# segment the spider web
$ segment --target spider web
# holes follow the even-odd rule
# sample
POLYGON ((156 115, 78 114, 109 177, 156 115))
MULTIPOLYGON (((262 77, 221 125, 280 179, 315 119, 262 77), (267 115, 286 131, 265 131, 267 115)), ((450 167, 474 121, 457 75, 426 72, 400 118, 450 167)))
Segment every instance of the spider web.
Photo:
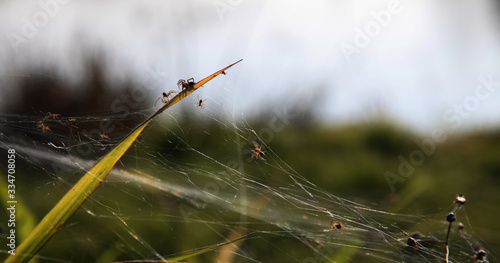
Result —
MULTIPOLYGON (((313 178, 315 174, 300 174, 273 149, 273 140, 282 130, 271 124, 260 130, 242 115, 235 102, 226 117, 218 113, 226 106, 223 102, 227 90, 206 100, 207 107, 203 110, 196 108, 194 96, 181 102, 196 109, 165 112, 151 124, 116 165, 102 184, 38 254, 37 258, 44 262, 114 261, 158 259, 188 254, 237 237, 249 234, 244 240, 194 258, 195 261, 274 262, 443 262, 445 257, 444 241, 448 224, 442 215, 401 214, 388 212, 342 198, 324 190, 306 178, 313 178), (255 142, 263 148, 265 160, 251 157, 255 142), (409 236, 417 229, 422 233, 415 246, 408 246, 409 236)), ((138 123, 147 117, 155 109, 149 108, 121 115, 107 114, 96 116, 52 116, 44 112, 37 116, 15 115, 2 115, 1 148, 14 148, 19 156, 18 195, 28 207, 41 211, 37 222, 74 183, 102 156, 119 142, 138 123), (109 121, 116 127, 109 134, 96 127, 109 121)), ((457 214, 466 226, 464 231, 453 226, 450 241, 450 262, 472 262, 478 242, 468 231, 471 227, 464 208, 457 214)), ((277 109, 282 114, 276 118, 287 124, 296 113, 284 109, 277 109)))

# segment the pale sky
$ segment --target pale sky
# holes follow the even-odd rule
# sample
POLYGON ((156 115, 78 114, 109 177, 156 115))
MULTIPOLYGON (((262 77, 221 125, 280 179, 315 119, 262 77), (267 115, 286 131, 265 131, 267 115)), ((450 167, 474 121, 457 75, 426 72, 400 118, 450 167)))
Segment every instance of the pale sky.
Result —
MULTIPOLYGON (((162 91, 174 88, 178 79, 192 77, 199 79, 241 58, 242 62, 221 79, 215 80, 199 93, 220 106, 221 114, 250 115, 266 105, 301 103, 313 104, 323 120, 334 123, 365 121, 382 114, 420 131, 429 131, 433 128, 468 129, 476 125, 497 126, 500 122, 500 82, 500 55, 498 8, 493 1, 420 1, 412 0, 390 1, 277 1, 220 0, 208 1, 89 1, 67 0, 29 1, 0 1, 0 78, 22 73, 25 65, 42 65, 56 68, 60 75, 76 81, 85 77, 80 70, 82 57, 100 52, 107 62, 109 78, 119 81, 133 75, 140 79, 150 72, 158 72, 163 86, 150 91, 155 99, 162 91)), ((1 100, 15 98, 15 90, 3 82, 1 100)))

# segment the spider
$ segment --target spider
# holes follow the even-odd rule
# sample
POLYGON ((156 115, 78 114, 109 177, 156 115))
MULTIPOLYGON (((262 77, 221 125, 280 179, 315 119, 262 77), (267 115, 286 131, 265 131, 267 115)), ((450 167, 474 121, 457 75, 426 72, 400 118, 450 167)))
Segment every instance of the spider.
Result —
POLYGON ((254 140, 253 144, 255 147, 254 151, 253 149, 252 152, 253 153, 252 157, 259 158, 265 161, 266 160, 262 157, 265 155, 264 151, 261 150, 263 146, 261 145, 260 147, 254 140))
POLYGON ((180 89, 181 87, 181 90, 183 90, 189 87, 190 86, 194 86, 195 82, 194 83, 194 78, 189 78, 191 79, 187 79, 187 81, 183 79, 180 79, 177 84, 180 89))
POLYGON ((196 105, 202 109, 204 109, 205 104, 203 103, 208 99, 203 100, 199 99, 199 96, 196 97, 198 98, 196 103, 194 104, 196 105))
POLYGON ((57 119, 58 116, 59 118, 60 114, 53 114, 49 112, 44 119, 44 120, 48 119, 52 117, 53 119, 57 119))
POLYGON ((177 91, 172 90, 167 93, 163 92, 161 97, 160 97, 156 100, 155 105, 156 107, 157 101, 161 99, 162 102, 164 103, 168 103, 169 101, 169 95, 170 97, 173 93, 177 93, 177 91))
POLYGON ((220 72, 224 75, 228 74, 224 71, 220 72))
POLYGON ((418 250, 420 244, 419 243, 421 237, 420 233, 417 232, 411 235, 411 236, 405 232, 403 230, 403 234, 408 237, 407 241, 407 245, 415 250, 415 251, 418 250))
POLYGON ((474 259, 477 261, 484 261, 486 257, 486 253, 482 248, 478 247, 476 249, 476 255, 474 255, 474 259))
POLYGON ((343 224, 335 221, 334 222, 332 218, 331 223, 331 229, 336 229, 343 230, 345 229, 343 224))
POLYGON ((51 129, 48 126, 43 123, 43 121, 38 121, 40 122, 35 122, 37 123, 37 127, 42 129, 43 132, 50 131, 51 133, 51 129))

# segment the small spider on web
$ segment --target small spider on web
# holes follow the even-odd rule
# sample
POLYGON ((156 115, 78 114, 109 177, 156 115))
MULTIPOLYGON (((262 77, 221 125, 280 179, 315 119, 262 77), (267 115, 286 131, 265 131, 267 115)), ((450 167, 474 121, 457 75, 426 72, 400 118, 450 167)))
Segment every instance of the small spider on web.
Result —
POLYGON ((42 132, 52 132, 52 131, 48 125, 48 124, 44 123, 47 121, 51 121, 48 119, 56 119, 61 115, 59 114, 53 114, 49 112, 48 112, 44 118, 43 119, 43 120, 37 122, 33 122, 37 124, 37 128, 41 128, 42 130, 42 132))
POLYGON ((197 102, 194 104, 202 109, 204 109, 205 105, 204 102, 208 99, 202 100, 200 99, 198 95, 197 98, 197 102))
POLYGON ((264 151, 262 151, 262 145, 259 146, 254 140, 253 143, 254 146, 256 148, 252 150, 253 156, 252 154, 252 158, 260 158, 260 159, 265 161, 266 160, 262 157, 265 155, 264 151))
POLYGON ((169 101, 169 97, 174 94, 172 93, 177 93, 177 91, 172 90, 167 93, 163 92, 161 97, 158 98, 155 102, 154 106, 156 106, 156 105, 159 99, 160 101, 161 99, 162 103, 168 103, 169 101))
POLYGON ((47 131, 51 132, 53 131, 49 128, 50 127, 42 122, 44 121, 42 121, 35 122, 37 125, 37 127, 42 129, 42 132, 47 132, 47 131))
POLYGON ((341 222, 333 221, 333 220, 332 218, 330 228, 333 229, 335 229, 344 230, 345 228, 343 224, 341 222))
POLYGON ((47 112, 47 114, 43 120, 44 121, 51 118, 56 119, 61 115, 59 114, 53 114, 49 112, 48 114, 47 112))
POLYGON ((100 137, 101 139, 105 140, 109 140, 110 138, 110 137, 106 135, 107 134, 101 132, 100 137))

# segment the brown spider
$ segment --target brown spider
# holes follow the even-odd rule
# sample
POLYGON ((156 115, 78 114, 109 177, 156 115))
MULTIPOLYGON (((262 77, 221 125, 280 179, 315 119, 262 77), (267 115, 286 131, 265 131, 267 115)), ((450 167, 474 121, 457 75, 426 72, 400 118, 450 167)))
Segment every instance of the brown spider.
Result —
POLYGON ((404 231, 403 230, 403 234, 408 237, 407 241, 407 245, 412 248, 416 251, 418 250, 420 244, 419 242, 421 237, 420 233, 417 232, 410 235, 404 231))
POLYGON ((177 84, 180 89, 181 87, 181 90, 183 90, 191 86, 194 86, 195 82, 194 83, 194 78, 189 78, 191 79, 187 79, 187 81, 183 79, 180 79, 177 84))
POLYGON ((44 120, 48 119, 52 117, 53 119, 57 119, 58 116, 59 118, 60 114, 53 114, 49 112, 45 117, 44 120))
POLYGON ((335 229, 344 230, 345 228, 343 224, 339 222, 335 221, 334 222, 332 218, 331 223, 331 229, 335 229))
POLYGON ((169 96, 170 96, 174 93, 179 93, 176 91, 172 90, 167 93, 163 92, 161 97, 159 97, 156 101, 154 106, 156 106, 157 102, 160 98, 163 103, 168 103, 169 101, 169 96))
POLYGON ((254 151, 253 149, 252 152, 253 153, 252 157, 259 158, 265 161, 266 160, 262 157, 265 155, 264 151, 261 150, 263 146, 262 145, 260 146, 254 141, 253 143, 255 147, 254 151))
POLYGON ((43 132, 49 131, 52 132, 50 128, 46 125, 42 122, 44 121, 38 121, 40 122, 35 122, 37 123, 37 127, 42 129, 43 132))
POLYGON ((197 102, 194 104, 196 105, 202 109, 204 109, 205 104, 203 103, 208 99, 203 100, 199 99, 199 96, 197 96, 197 102))
POLYGON ((474 259, 477 261, 484 261, 486 258, 486 251, 481 248, 482 247, 477 247, 476 250, 476 255, 474 255, 474 259))

